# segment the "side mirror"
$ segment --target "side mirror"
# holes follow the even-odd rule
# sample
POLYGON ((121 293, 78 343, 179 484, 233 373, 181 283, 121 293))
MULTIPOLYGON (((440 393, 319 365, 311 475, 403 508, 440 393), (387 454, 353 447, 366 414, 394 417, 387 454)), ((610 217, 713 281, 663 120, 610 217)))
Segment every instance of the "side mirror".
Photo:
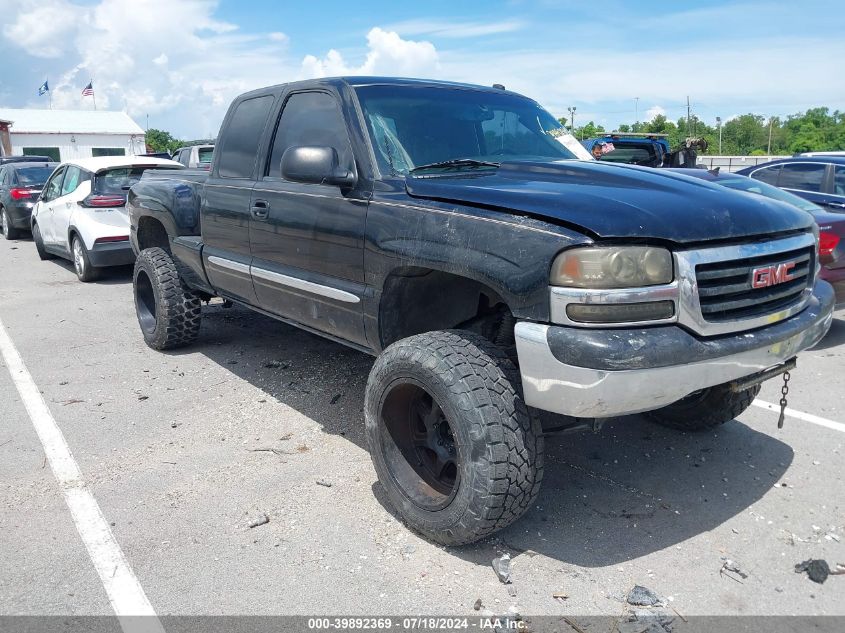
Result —
POLYGON ((351 188, 357 180, 355 173, 350 170, 340 167, 337 151, 333 148, 320 146, 300 146, 288 148, 284 153, 281 160, 281 174, 284 179, 296 182, 333 185, 343 188, 351 188))

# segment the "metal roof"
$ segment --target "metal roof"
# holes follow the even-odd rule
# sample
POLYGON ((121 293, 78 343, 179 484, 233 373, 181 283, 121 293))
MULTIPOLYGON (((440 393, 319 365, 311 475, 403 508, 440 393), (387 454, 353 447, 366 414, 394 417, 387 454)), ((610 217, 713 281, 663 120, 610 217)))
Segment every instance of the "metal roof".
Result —
POLYGON ((9 131, 13 133, 109 134, 130 135, 145 135, 144 131, 126 112, 112 111, 24 109, 14 109, 0 108, 0 120, 9 120, 14 122, 9 131))

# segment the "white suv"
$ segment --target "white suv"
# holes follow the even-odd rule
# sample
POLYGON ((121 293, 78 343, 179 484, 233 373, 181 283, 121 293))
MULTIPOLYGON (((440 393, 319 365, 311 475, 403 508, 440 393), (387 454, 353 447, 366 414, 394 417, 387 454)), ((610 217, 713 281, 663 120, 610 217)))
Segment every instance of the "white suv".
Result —
POLYGON ((59 165, 50 177, 32 211, 31 222, 33 238, 39 255, 42 260, 58 256, 73 261, 78 278, 85 283, 96 279, 102 267, 131 264, 135 258, 129 242, 129 220, 125 206, 129 187, 139 180, 144 170, 152 168, 161 169, 183 169, 182 165, 171 160, 129 156, 125 157, 104 157, 67 161, 59 165))

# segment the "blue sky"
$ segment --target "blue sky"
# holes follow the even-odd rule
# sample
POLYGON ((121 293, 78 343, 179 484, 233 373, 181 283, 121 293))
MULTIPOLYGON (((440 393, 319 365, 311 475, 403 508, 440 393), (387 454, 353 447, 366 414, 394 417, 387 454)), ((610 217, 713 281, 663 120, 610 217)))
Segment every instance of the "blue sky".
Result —
POLYGON ((845 111, 845 82, 841 72, 845 51, 845 4, 842 0, 665 2, 536 0, 391 2, 290 2, 210 0, 0 0, 0 60, 0 107, 47 107, 47 97, 37 97, 37 87, 47 76, 53 89, 53 107, 90 108, 94 105, 79 92, 92 77, 99 108, 126 109, 140 124, 167 129, 183 139, 215 134, 230 99, 246 89, 308 77, 337 74, 376 74, 431 77, 485 84, 498 82, 535 98, 559 117, 575 105, 578 124, 591 119, 609 128, 662 112, 674 120, 685 113, 688 94, 695 114, 711 122, 749 112, 783 115, 822 105, 845 111))

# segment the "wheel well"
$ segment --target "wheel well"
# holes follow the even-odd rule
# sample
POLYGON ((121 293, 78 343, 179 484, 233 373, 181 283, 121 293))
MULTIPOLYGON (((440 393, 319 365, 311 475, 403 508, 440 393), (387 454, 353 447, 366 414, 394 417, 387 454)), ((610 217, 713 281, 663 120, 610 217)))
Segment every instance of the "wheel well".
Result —
POLYGON ((511 313, 506 303, 496 291, 482 283, 462 276, 426 268, 406 267, 393 271, 385 281, 379 308, 379 337, 383 348, 398 340, 423 332, 447 329, 467 329, 481 332, 494 339, 498 335, 497 329, 505 315, 510 318, 511 313))
POLYGON ((159 247, 170 254, 170 241, 166 230, 162 223, 155 219, 150 217, 141 217, 138 223, 137 234, 138 250, 143 250, 148 248, 159 247))

